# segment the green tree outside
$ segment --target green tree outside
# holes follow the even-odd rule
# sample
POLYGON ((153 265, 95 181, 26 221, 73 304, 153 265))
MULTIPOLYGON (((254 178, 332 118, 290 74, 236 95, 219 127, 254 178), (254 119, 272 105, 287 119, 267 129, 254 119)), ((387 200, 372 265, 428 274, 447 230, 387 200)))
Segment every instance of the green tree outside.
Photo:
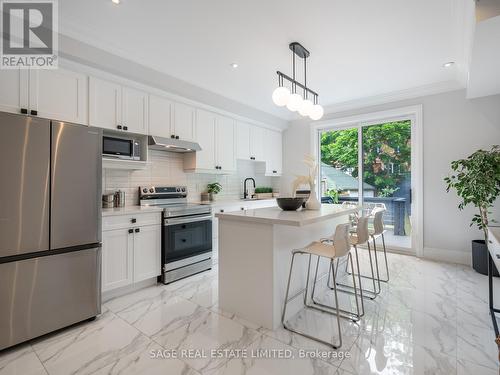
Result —
MULTIPOLYGON (((362 127, 363 151, 363 181, 377 188, 377 196, 391 196, 399 187, 403 179, 410 175, 411 167, 411 123, 410 120, 391 122, 375 125, 362 127)), ((341 170, 356 178, 359 174, 358 161, 358 128, 325 132, 321 136, 321 158, 322 162, 341 170)))

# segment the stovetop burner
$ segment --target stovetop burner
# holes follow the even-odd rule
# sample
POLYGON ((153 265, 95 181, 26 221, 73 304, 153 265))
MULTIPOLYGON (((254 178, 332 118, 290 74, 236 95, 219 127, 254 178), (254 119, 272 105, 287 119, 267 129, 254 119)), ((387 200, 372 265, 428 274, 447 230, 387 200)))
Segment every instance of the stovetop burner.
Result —
POLYGON ((169 186, 165 187, 139 187, 140 206, 153 206, 163 208, 163 213, 164 217, 172 217, 205 214, 211 213, 211 207, 207 205, 197 204, 187 202, 187 188, 184 186, 169 186))

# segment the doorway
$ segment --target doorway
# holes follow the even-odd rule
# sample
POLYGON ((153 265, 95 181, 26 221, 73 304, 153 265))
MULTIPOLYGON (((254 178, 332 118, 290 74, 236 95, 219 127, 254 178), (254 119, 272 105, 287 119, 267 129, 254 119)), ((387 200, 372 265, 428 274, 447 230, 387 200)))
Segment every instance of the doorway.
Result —
POLYGON ((388 117, 386 113, 375 113, 371 115, 362 115, 359 119, 351 118, 341 119, 314 127, 315 135, 315 151, 320 164, 318 179, 319 193, 324 203, 336 203, 341 204, 356 203, 362 207, 365 215, 378 206, 385 208, 384 221, 386 231, 386 246, 395 251, 418 254, 422 252, 419 202, 415 201, 421 190, 421 148, 417 142, 420 138, 420 110, 411 113, 388 117))

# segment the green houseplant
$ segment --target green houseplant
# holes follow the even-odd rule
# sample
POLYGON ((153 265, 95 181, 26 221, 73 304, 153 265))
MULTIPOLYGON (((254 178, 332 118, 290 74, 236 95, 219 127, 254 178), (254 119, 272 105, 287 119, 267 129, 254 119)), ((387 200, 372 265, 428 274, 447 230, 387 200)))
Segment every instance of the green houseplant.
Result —
POLYGON ((220 183, 216 182, 215 182, 207 185, 207 191, 209 194, 209 196, 211 201, 215 200, 215 196, 221 191, 222 191, 222 187, 220 183))
POLYGON ((270 187, 256 187, 254 191, 255 195, 255 196, 257 199, 261 199, 272 198, 273 194, 273 189, 270 187))
POLYGON ((461 211, 466 206, 471 204, 478 209, 478 213, 474 215, 471 222, 471 226, 476 225, 484 234, 484 241, 473 240, 473 268, 480 273, 487 274, 487 250, 486 245, 488 237, 489 212, 495 201, 500 195, 500 145, 495 145, 489 150, 478 150, 465 159, 456 160, 451 163, 452 175, 445 178, 447 193, 453 188, 461 199, 458 207, 461 211))

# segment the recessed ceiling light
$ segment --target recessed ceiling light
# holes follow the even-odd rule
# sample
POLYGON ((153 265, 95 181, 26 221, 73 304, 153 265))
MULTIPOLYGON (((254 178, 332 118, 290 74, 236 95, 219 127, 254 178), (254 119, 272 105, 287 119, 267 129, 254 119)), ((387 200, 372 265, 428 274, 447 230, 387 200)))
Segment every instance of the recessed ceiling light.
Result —
POLYGON ((118 5, 119 3, 120 5, 120 0, 111 0, 113 3, 118 5))
POLYGON ((239 65, 236 63, 234 62, 229 65, 234 69, 238 68, 239 65))
POLYGON ((456 63, 452 61, 448 62, 447 61, 444 65, 443 63, 443 67, 448 68, 454 65, 456 63))

